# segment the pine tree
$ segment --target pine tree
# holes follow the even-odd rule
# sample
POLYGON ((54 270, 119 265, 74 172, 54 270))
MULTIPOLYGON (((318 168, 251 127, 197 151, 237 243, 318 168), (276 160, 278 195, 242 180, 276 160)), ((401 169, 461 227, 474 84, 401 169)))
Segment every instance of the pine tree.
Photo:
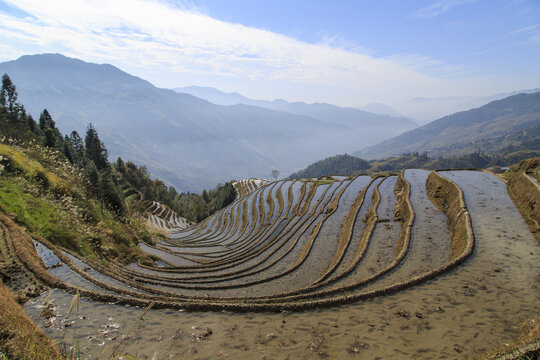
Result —
POLYGON ((85 140, 86 149, 86 153, 89 159, 93 161, 95 165, 98 170, 103 170, 111 168, 107 157, 107 151, 104 145, 99 138, 97 131, 92 124, 89 124, 87 130, 85 140))
POLYGON ((51 116, 47 110, 48 109, 44 109, 40 115, 39 122, 39 126, 40 128, 44 133, 47 128, 55 129, 55 124, 51 116))
POLYGON ((125 200, 122 192, 115 182, 110 171, 106 170, 100 172, 99 177, 99 195, 103 203, 111 210, 118 214, 124 214, 125 210, 125 200))
POLYGON ((5 108, 6 108, 11 118, 14 118, 17 102, 18 93, 15 86, 7 74, 2 75, 2 87, 0 93, 0 105, 5 108))
POLYGON ((61 150, 71 164, 74 164, 76 159, 75 158, 75 151, 70 141, 69 136, 65 135, 62 148, 61 150))
POLYGON ((38 126, 38 125, 34 119, 31 115, 27 115, 26 120, 27 126, 29 130, 33 133, 37 135, 41 135, 41 132, 38 126))
POLYGON ((85 147, 81 137, 76 131, 72 131, 69 137, 69 141, 74 151, 73 155, 74 159, 74 163, 80 167, 84 167, 84 165, 87 159, 85 147))
POLYGON ((86 164, 85 169, 85 176, 88 180, 90 184, 90 185, 89 189, 92 196, 98 197, 99 195, 99 177, 100 179, 99 173, 93 161, 89 160, 86 164))
POLYGON ((43 144, 47 147, 53 148, 57 146, 57 141, 56 135, 53 129, 49 128, 46 128, 45 131, 45 135, 43 144))

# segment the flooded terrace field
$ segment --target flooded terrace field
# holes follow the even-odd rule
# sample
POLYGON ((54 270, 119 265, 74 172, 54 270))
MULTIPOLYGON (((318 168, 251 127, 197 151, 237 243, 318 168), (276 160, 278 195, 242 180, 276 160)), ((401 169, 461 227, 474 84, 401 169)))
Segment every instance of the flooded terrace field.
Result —
POLYGON ((144 244, 144 250, 162 257, 165 266, 148 267, 138 263, 128 267, 115 266, 115 270, 78 259, 73 255, 36 243, 36 248, 51 275, 68 285, 64 290, 52 289, 25 305, 25 311, 54 339, 77 337, 85 359, 100 359, 109 356, 134 324, 138 326, 122 344, 123 351, 138 359, 185 358, 283 359, 342 358, 374 359, 379 358, 467 358, 515 338, 521 322, 538 315, 540 292, 540 253, 539 248, 509 196, 504 183, 491 174, 475 171, 450 171, 431 176, 429 171, 410 169, 397 176, 372 179, 368 177, 300 180, 269 183, 247 192, 234 203, 200 224, 176 232, 152 246, 144 244), (440 183, 450 180, 461 189, 464 202, 459 213, 443 213, 435 203, 425 182, 435 175, 440 183), (94 296, 82 297, 77 318, 65 318, 71 303, 73 289, 81 289, 94 296), (40 317, 44 301, 54 304, 56 317, 48 319, 40 317), (457 233, 448 227, 448 219, 463 227, 464 232, 457 233), (138 319, 151 302, 156 307, 145 314, 145 322, 138 319))

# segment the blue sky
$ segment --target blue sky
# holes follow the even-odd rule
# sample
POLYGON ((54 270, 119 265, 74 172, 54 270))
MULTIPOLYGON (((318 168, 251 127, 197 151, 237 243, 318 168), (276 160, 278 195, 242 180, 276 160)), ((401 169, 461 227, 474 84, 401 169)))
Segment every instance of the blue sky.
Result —
POLYGON ((540 1, 460 0, 426 1, 412 0, 350 1, 309 1, 303 0, 293 1, 195 0, 187 3, 211 16, 221 20, 269 30, 312 43, 330 42, 338 46, 366 52, 378 57, 411 55, 411 62, 416 57, 426 57, 425 62, 431 60, 434 74, 457 75, 462 71, 488 75, 494 71, 510 71, 512 66, 536 69, 538 76, 540 57, 540 1))
POLYGON ((197 85, 213 86, 225 91, 236 91, 253 98, 330 102, 340 105, 358 106, 373 102, 386 103, 406 113, 408 99, 419 97, 481 96, 540 87, 540 0, 382 0, 378 1, 278 0, 192 0, 188 1, 156 0, 0 0, 0 61, 12 60, 24 54, 57 52, 91 62, 109 63, 162 87, 197 85))

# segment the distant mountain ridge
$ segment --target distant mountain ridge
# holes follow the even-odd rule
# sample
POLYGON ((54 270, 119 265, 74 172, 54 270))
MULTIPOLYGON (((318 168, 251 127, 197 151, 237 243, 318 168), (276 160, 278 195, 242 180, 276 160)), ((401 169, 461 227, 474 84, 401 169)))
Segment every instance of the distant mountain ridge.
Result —
MULTIPOLYGON (((367 111, 359 108, 343 107, 325 103, 316 103, 310 104, 302 102, 289 102, 282 99, 277 99, 273 101, 261 100, 254 100, 235 92, 227 93, 211 87, 189 86, 190 87, 173 88, 176 92, 187 93, 219 105, 229 105, 242 104, 262 107, 273 110, 286 112, 298 115, 308 116, 322 121, 335 122, 349 126, 355 126, 374 127, 381 123, 387 126, 396 126, 400 129, 406 128, 411 129, 419 126, 415 122, 404 117, 399 117, 367 111)), ((383 104, 372 104, 372 106, 380 110, 383 104)), ((385 111, 393 111, 388 106, 385 111)))
POLYGON ((392 116, 393 117, 404 117, 404 116, 396 111, 391 107, 385 104, 379 103, 372 103, 359 107, 357 107, 361 110, 374 113, 376 114, 392 116))
POLYGON ((200 191, 231 180, 252 177, 268 177, 271 169, 280 169, 282 173, 290 173, 306 164, 333 154, 353 151, 361 144, 369 145, 412 128, 410 124, 371 114, 373 120, 348 118, 323 120, 310 116, 295 114, 247 105, 221 106, 193 96, 155 87, 149 82, 126 73, 109 64, 97 65, 57 54, 26 55, 16 60, 0 63, 0 74, 7 73, 17 87, 19 99, 36 119, 43 109, 47 108, 63 133, 74 129, 83 134, 88 123, 93 123, 109 151, 110 160, 120 156, 137 164, 146 164, 151 174, 173 184, 180 191, 200 191))
POLYGON ((487 150, 491 152, 497 151, 498 147, 509 146, 502 141, 493 142, 489 140, 502 138, 532 129, 540 124, 540 92, 514 95, 501 100, 497 100, 478 108, 449 115, 380 143, 353 153, 353 155, 369 159, 382 158, 412 152, 427 152, 431 157, 438 156, 452 156, 487 150), (490 148, 485 148, 488 143, 490 148))

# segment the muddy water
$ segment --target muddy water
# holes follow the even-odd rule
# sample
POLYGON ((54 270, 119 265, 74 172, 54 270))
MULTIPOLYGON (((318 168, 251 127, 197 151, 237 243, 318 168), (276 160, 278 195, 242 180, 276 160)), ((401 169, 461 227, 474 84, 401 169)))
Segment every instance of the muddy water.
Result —
POLYGON ((363 220, 366 216, 372 205, 372 198, 374 190, 377 185, 382 179, 380 178, 373 181, 366 191, 364 196, 364 200, 356 217, 351 238, 350 243, 344 255, 343 259, 337 268, 334 274, 338 274, 349 268, 349 266, 353 263, 357 251, 360 245, 360 241, 365 229, 365 224, 363 220))
POLYGON ((338 248, 338 242, 345 219, 351 208, 354 201, 365 186, 369 184, 371 178, 367 176, 359 176, 347 186, 340 199, 336 211, 325 220, 315 241, 309 257, 302 266, 312 272, 321 267, 325 268, 329 266, 338 248))
POLYGON ((137 292, 142 294, 145 293, 144 291, 134 288, 124 283, 103 274, 97 271, 91 267, 83 261, 72 255, 62 250, 63 255, 67 257, 77 269, 84 271, 89 275, 101 282, 117 287, 117 288, 137 292))
MULTIPOLYGON (((515 326, 525 319, 538 314, 540 250, 507 194, 504 184, 490 175, 478 172, 449 172, 444 174, 463 188, 477 240, 475 254, 454 271, 423 284, 389 296, 324 310, 307 311, 302 313, 261 313, 245 314, 156 310, 148 312, 143 322, 137 320, 144 309, 97 303, 81 299, 78 321, 66 330, 65 339, 71 342, 75 331, 85 359, 106 359, 111 350, 134 324, 140 324, 122 351, 139 359, 212 359, 221 357, 235 359, 330 359, 330 348, 335 359, 445 359, 466 358, 513 339, 517 331, 515 326)), ((60 315, 66 313, 73 297, 58 290, 48 297, 58 307, 60 315)), ((25 309, 29 316, 43 327, 46 321, 39 317, 41 301, 50 294, 44 293, 38 301, 26 303, 25 309)), ((59 316, 45 332, 59 341, 63 336, 59 316)))
POLYGON ((104 293, 113 294, 113 292, 102 288, 89 281, 70 268, 64 263, 48 248, 42 244, 34 240, 34 245, 38 253, 43 260, 45 266, 48 267, 48 272, 53 276, 68 284, 92 291, 104 293))
POLYGON ((379 186, 379 191, 381 196, 381 200, 377 209, 377 214, 379 219, 384 221, 376 224, 373 234, 369 242, 368 247, 364 256, 354 270, 341 281, 327 286, 330 288, 338 288, 344 285, 350 285, 355 284, 373 275, 389 265, 396 255, 395 248, 395 244, 399 236, 401 229, 401 224, 397 221, 392 221, 396 199, 393 191, 397 180, 397 176, 392 176, 383 180, 379 186))
POLYGON ((411 185, 411 194, 410 198, 415 214, 415 218, 411 234, 409 249, 405 257, 393 271, 380 278, 374 283, 365 288, 368 290, 385 287, 408 279, 414 276, 418 276, 442 265, 450 260, 450 247, 451 241, 450 234, 448 229, 446 216, 434 206, 427 196, 425 186, 429 171, 416 169, 407 169, 404 174, 405 178, 411 185))

